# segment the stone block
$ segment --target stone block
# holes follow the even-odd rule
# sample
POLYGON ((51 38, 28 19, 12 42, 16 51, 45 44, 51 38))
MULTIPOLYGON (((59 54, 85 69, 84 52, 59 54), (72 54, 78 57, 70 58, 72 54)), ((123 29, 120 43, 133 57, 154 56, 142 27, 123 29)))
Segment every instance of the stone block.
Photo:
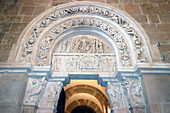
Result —
POLYGON ((1 43, 6 44, 13 44, 17 43, 17 41, 20 35, 20 33, 10 32, 8 33, 6 33, 2 41, 1 42, 1 43))
POLYGON ((27 15, 32 15, 35 8, 35 6, 26 6, 26 5, 22 7, 20 14, 27 15))
POLYGON ((133 109, 133 113, 145 113, 145 108, 135 107, 133 109))
POLYGON ((168 1, 166 0, 149 0, 150 3, 166 3, 168 1))
POLYGON ((28 23, 32 21, 34 17, 35 16, 24 16, 23 21, 22 19, 22 23, 28 23))
MULTIPOLYGON (((170 63, 170 51, 160 51, 161 58, 163 55, 165 59, 164 61, 161 62, 166 63, 170 63)), ((170 45, 169 44, 169 46, 170 46, 170 45)))
POLYGON ((24 74, 0 74, 0 96, 1 94, 0 102, 3 103, 9 102, 13 102, 18 104, 19 103, 23 103, 23 98, 24 96, 27 83, 27 76, 24 74))
POLYGON ((142 10, 143 13, 146 14, 157 14, 159 9, 158 10, 158 5, 156 4, 140 4, 140 6, 142 10))
POLYGON ((158 11, 159 9, 159 14, 170 14, 170 5, 168 4, 158 4, 159 8, 158 11))
POLYGON ((149 3, 149 0, 134 0, 134 3, 149 3))
POLYGON ((4 16, 1 15, 0 18, 0 23, 2 23, 4 19, 4 16))
POLYGON ((33 107, 31 106, 23 106, 22 111, 22 113, 36 113, 36 110, 34 106, 33 107))
POLYGON ((13 102, 7 102, 5 103, 0 103, 0 113, 20 113, 21 108, 21 104, 13 102))
POLYGON ((152 113, 162 113, 160 104, 151 104, 150 107, 152 113))
POLYGON ((4 13, 2 14, 7 15, 17 15, 19 13, 20 9, 22 6, 22 4, 20 3, 15 4, 17 5, 6 5, 4 11, 4 13))
POLYGON ((17 0, 1 0, 2 3, 6 3, 15 4, 19 1, 17 0))
POLYGON ((168 39, 166 33, 154 32, 149 32, 146 34, 148 34, 150 41, 151 44, 156 44, 157 42, 164 43, 168 41, 168 39))
POLYGON ((44 6, 39 6, 35 8, 35 10, 34 15, 38 15, 45 11, 46 7, 44 6))
POLYGON ((122 4, 133 4, 133 0, 119 0, 119 3, 122 4))
POLYGON ((0 54, 1 52, 0 57, 0 62, 6 62, 8 59, 10 52, 12 48, 12 45, 0 44, 0 54))
POLYGON ((144 75, 143 78, 147 94, 148 98, 150 104, 155 104, 166 103, 170 102, 170 95, 169 97, 170 93, 169 87, 170 85, 170 76, 168 75, 144 75))
POLYGON ((124 6, 124 10, 130 14, 140 14, 140 10, 138 5, 128 4, 126 4, 122 5, 124 6))
POLYGON ((160 51, 170 51, 170 45, 168 44, 161 44, 161 46, 159 48, 160 51))
POLYGON ((2 40, 4 36, 4 35, 5 34, 0 32, 0 44, 2 40))
POLYGON ((162 104, 162 109, 163 113, 170 113, 170 104, 168 103, 166 104, 162 104))
POLYGON ((0 31, 4 33, 9 31, 12 24, 10 23, 1 23, 0 26, 0 31))
POLYGON ((9 23, 20 23, 22 18, 22 16, 4 16, 4 21, 2 22, 9 23))
POLYGON ((157 24, 159 30, 165 32, 170 32, 170 24, 165 23, 167 24, 163 23, 161 24, 157 24))
POLYGON ((62 1, 52 1, 51 6, 55 6, 66 3, 68 2, 62 1))
POLYGON ((24 23, 13 23, 10 31, 12 32, 16 32, 21 33, 26 26, 28 24, 24 23))
POLYGON ((160 22, 157 15, 148 15, 149 21, 151 23, 159 23, 160 22))
POLYGON ((147 32, 158 32, 158 29, 155 24, 142 24, 143 29, 147 32))
POLYGON ((4 4, 0 2, 0 14, 2 14, 4 10, 5 5, 4 4))
POLYGON ((146 15, 133 14, 130 15, 140 23, 147 23, 148 21, 146 15))
POLYGON ((170 14, 164 14, 166 15, 161 15, 159 16, 161 21, 161 22, 165 23, 163 22, 170 22, 170 14))
POLYGON ((118 0, 106 0, 106 3, 109 4, 118 4, 119 3, 118 0))

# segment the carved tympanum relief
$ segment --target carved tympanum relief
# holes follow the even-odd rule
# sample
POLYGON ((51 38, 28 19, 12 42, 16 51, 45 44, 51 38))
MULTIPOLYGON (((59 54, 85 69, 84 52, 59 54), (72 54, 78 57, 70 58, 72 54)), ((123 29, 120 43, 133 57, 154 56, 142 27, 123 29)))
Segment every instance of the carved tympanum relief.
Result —
POLYGON ((115 56, 113 51, 107 43, 100 39, 95 37, 86 35, 82 35, 82 36, 73 37, 65 40, 59 44, 53 56, 53 71, 58 72, 112 72, 112 74, 115 70, 115 62, 116 64, 115 56))

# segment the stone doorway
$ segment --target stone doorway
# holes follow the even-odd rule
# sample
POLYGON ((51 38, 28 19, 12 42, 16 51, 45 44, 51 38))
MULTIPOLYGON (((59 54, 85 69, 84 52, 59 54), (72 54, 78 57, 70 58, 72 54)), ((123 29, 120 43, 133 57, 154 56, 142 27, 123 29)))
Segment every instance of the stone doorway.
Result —
POLYGON ((96 113, 110 113, 110 108, 109 99, 107 97, 106 92, 105 94, 106 88, 98 84, 97 80, 89 80, 85 79, 87 80, 71 80, 69 84, 67 84, 64 88, 66 95, 66 102, 65 113, 73 113, 80 109, 81 108, 90 108, 90 109, 89 109, 91 112, 93 111, 95 112, 96 113), (91 110, 90 110, 91 109, 93 110, 92 111, 91 110), (85 107, 82 107, 83 106, 85 107))

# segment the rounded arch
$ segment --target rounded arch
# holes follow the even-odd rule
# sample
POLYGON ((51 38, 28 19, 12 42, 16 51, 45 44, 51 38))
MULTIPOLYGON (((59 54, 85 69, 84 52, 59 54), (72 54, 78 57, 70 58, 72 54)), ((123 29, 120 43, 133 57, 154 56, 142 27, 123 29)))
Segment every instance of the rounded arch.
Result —
MULTIPOLYGON (((150 54, 148 38, 146 34, 135 20, 126 13, 117 9, 101 3, 91 2, 73 2, 54 7, 46 11, 34 19, 24 30, 20 36, 18 42, 19 46, 18 49, 18 53, 16 54, 15 61, 20 62, 33 63, 33 65, 46 66, 51 64, 47 61, 51 61, 51 55, 53 52, 54 46, 58 43, 58 39, 61 35, 61 39, 66 37, 61 34, 67 35, 66 34, 70 35, 73 31, 76 32, 81 31, 81 28, 86 30, 93 35, 96 33, 103 36, 101 37, 108 42, 110 42, 115 52, 117 61, 118 68, 121 67, 133 67, 139 63, 151 63, 152 59, 150 54), (42 63, 40 65, 36 62, 40 60, 42 63)), ((83 33, 84 32, 78 32, 83 33)))

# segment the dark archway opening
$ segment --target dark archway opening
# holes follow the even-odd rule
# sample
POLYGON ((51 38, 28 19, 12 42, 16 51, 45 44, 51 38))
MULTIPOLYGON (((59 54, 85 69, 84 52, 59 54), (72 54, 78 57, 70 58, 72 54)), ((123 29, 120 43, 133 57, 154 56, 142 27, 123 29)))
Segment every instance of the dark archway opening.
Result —
POLYGON ((75 109, 73 109, 71 113, 95 113, 95 112, 92 108, 85 106, 80 106, 76 107, 75 109))
POLYGON ((63 87, 61 92, 60 95, 58 102, 57 109, 57 113, 64 113, 65 107, 65 103, 66 95, 64 89, 63 87))

